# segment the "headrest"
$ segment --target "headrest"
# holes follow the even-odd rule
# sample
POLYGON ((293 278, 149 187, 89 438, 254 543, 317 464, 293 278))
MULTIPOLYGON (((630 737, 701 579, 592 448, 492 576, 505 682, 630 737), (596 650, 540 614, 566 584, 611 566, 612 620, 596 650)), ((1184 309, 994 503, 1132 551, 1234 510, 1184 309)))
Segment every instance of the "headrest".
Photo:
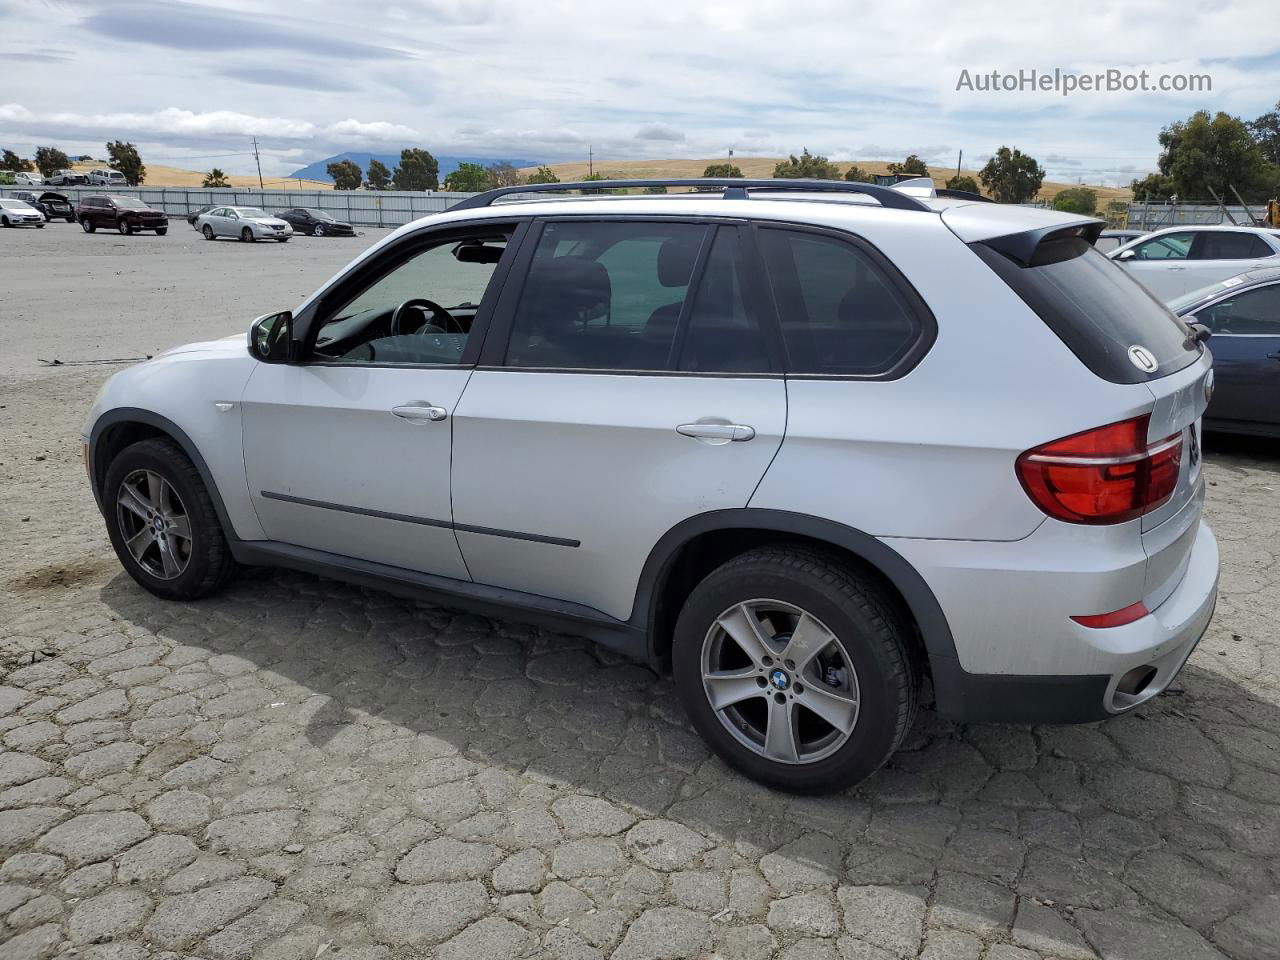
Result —
POLYGON ((607 269, 600 263, 584 257, 567 256, 536 261, 528 276, 526 295, 544 332, 573 322, 594 319, 607 313, 611 303, 611 284, 607 269))

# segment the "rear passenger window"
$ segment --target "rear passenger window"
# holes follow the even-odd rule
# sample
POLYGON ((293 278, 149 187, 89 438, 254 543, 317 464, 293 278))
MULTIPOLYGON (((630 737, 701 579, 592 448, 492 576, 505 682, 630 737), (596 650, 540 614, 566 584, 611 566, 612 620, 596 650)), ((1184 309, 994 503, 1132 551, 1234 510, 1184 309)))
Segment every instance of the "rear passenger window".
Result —
POLYGON ((629 222, 555 222, 544 226, 517 305, 505 361, 508 366, 608 370, 668 370, 673 343, 693 271, 708 228, 692 224, 629 222))
POLYGON ((1239 232, 1221 231, 1206 231, 1201 234, 1193 254, 1194 260, 1254 259, 1272 256, 1274 252, 1263 239, 1254 234, 1239 232))
POLYGON ((761 250, 769 275, 792 373, 855 376, 872 376, 888 372, 906 357, 923 333, 920 319, 872 256, 855 244, 820 234, 765 228, 760 231, 761 250))
POLYGON ((756 315, 748 309, 744 294, 745 268, 738 229, 731 227, 720 227, 717 233, 695 295, 680 353, 680 369, 688 371, 732 373, 769 372, 771 368, 768 351, 756 315))

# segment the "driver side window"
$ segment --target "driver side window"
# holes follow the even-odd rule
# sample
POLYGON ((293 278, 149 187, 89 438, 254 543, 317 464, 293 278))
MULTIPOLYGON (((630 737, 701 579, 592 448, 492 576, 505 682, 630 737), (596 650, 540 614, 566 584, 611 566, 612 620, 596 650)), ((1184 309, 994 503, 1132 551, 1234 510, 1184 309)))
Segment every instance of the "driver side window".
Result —
POLYGON ((511 230, 499 226, 495 232, 442 242, 415 253, 372 282, 320 325, 312 358, 317 361, 365 362, 381 364, 459 364, 479 308, 507 245, 511 230))

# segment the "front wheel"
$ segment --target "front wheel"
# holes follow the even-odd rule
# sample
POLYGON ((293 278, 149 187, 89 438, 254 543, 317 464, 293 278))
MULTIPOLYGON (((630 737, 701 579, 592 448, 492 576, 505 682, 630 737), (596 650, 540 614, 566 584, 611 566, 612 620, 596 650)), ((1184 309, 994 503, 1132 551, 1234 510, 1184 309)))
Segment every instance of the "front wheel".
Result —
POLYGON ((93 233, 96 228, 95 224, 87 218, 85 218, 80 221, 82 228, 85 233, 93 233))
POLYGON ((209 224, 205 224, 202 229, 202 234, 206 240, 211 241, 215 239, 214 231, 209 224))
POLYGON ((11 227, 11 224, 7 217, 8 216, 0 216, 0 224, 3 228, 7 228, 11 227))
POLYGON ((167 599, 194 600, 221 590, 237 569, 207 490, 196 468, 177 445, 167 439, 154 438, 135 443, 123 450, 108 467, 103 487, 103 501, 110 541, 125 570, 145 589, 167 599))
POLYGON ((312 233, 316 237, 323 237, 325 234, 325 228, 321 225, 318 224, 314 226, 312 233))
POLYGON ((248 227, 244 227, 241 232, 240 238, 242 242, 253 242, 255 238, 252 230, 248 227))
POLYGON ((167 228, 161 227, 163 228, 156 228, 155 232, 157 236, 163 236, 167 234, 167 228))
POLYGON ((673 665, 678 694, 695 727, 723 760, 757 781, 792 792, 821 792, 852 786, 874 773, 902 743, 914 716, 918 682, 910 654, 910 627, 898 604, 872 579, 842 564, 836 557, 797 548, 776 547, 753 550, 724 563, 694 588, 679 615, 674 632, 673 665))
POLYGON ((284 243, 288 242, 289 238, 287 237, 279 237, 281 238, 276 238, 279 243, 284 243))
POLYGON ((117 221, 117 228, 119 233, 123 235, 131 235, 133 232, 133 227, 123 218, 117 221))

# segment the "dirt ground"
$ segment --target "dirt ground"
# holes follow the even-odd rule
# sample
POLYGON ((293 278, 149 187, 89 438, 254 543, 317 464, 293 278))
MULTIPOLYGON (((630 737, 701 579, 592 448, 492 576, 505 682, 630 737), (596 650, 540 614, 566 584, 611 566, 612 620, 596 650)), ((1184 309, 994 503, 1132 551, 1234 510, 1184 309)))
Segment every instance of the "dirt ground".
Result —
POLYGON ((238 333, 258 314, 291 306, 374 239, 296 239, 288 244, 205 243, 183 225, 164 238, 91 235, 61 224, 0 236, 0 960, 27 958, 471 958, 819 960, 1086 960, 1267 960, 1280 955, 1280 446, 1210 437, 1207 445, 1208 515, 1222 546, 1222 597, 1211 629, 1171 692, 1113 723, 1064 728, 947 724, 923 710, 903 751, 860 789, 824 798, 793 798, 750 784, 713 759, 685 722, 669 681, 569 637, 290 573, 250 572, 223 595, 197 604, 162 603, 119 570, 80 464, 80 422, 101 382, 117 367, 39 363, 142 356, 185 341, 238 333))

